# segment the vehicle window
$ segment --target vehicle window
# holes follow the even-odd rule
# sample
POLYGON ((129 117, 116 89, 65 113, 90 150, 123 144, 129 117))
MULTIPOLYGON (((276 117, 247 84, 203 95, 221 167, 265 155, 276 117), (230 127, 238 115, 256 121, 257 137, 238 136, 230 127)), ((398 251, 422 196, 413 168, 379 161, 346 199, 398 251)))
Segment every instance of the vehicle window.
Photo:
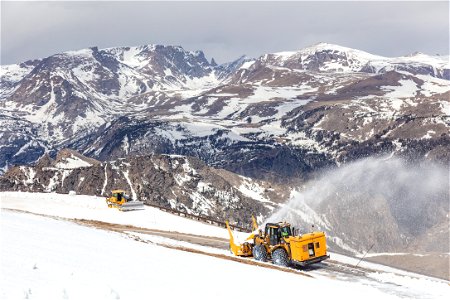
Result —
POLYGON ((291 231, 290 227, 286 227, 288 226, 281 228, 281 234, 283 237, 287 237, 292 235, 291 232, 291 231))

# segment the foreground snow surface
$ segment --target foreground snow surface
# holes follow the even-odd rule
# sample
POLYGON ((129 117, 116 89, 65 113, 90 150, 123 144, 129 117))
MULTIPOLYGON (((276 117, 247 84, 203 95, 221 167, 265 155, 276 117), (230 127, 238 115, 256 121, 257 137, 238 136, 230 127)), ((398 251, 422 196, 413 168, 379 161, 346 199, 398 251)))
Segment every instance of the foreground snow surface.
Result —
POLYGON ((254 296, 255 287, 267 286, 263 284, 269 280, 273 288, 264 288, 266 297, 276 297, 285 287, 294 287, 312 298, 319 293, 324 297, 365 298, 369 295, 386 299, 387 295, 372 288, 325 279, 320 280, 239 263, 138 242, 121 235, 81 226, 71 223, 23 213, 2 211, 2 256, 1 266, 2 278, 2 299, 133 299, 169 297, 183 297, 191 299, 229 299, 230 293, 245 298, 254 296))
POLYGON ((253 287, 259 286, 268 279, 278 288, 265 290, 266 296, 277 296, 283 286, 309 290, 312 297, 323 284, 327 284, 329 296, 335 295, 360 297, 369 292, 376 295, 377 291, 362 287, 356 288, 329 280, 325 282, 305 277, 214 258, 142 243, 127 238, 122 235, 106 232, 62 221, 22 213, 2 211, 2 259, 1 263, 2 277, 2 299, 57 299, 64 298, 87 299, 137 299, 147 296, 187 297, 193 299, 203 298, 214 299, 224 299, 229 297, 226 288, 239 293, 242 297, 255 295, 253 287))
MULTIPOLYGON (((198 249, 204 252, 226 255, 227 251, 145 234, 121 234, 78 225, 71 222, 20 212, 1 209, 1 266, 0 299, 125 299, 160 298, 207 299, 254 298, 255 290, 264 290, 264 297, 275 297, 287 292, 318 299, 334 298, 357 299, 450 299, 450 289, 448 282, 365 262, 360 265, 376 271, 358 275, 347 273, 345 264, 336 272, 332 264, 307 272, 311 277, 264 268, 204 255, 165 248, 160 244, 198 249), (137 236, 146 243, 134 240, 137 236)), ((101 220, 112 223, 128 224, 143 227, 222 237, 227 232, 223 229, 168 214, 155 209, 123 213, 116 210, 107 208, 103 198, 49 194, 0 192, 1 207, 60 217, 101 220)), ((332 253, 332 259, 355 266, 357 260, 332 253)))

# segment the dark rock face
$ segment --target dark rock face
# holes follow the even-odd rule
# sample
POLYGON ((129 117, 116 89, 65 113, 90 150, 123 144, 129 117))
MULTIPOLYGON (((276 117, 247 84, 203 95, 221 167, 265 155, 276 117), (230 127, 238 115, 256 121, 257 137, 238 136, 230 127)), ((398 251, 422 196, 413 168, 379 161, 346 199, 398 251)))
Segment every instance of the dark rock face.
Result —
POLYGON ((247 225, 251 215, 266 215, 277 205, 275 201, 285 201, 288 195, 280 192, 274 192, 272 184, 271 191, 266 190, 267 183, 244 178, 229 172, 208 167, 198 159, 181 156, 161 155, 131 156, 113 161, 101 163, 81 155, 71 150, 64 150, 58 153, 56 160, 52 160, 48 155, 43 156, 34 167, 12 167, 0 179, 0 190, 67 193, 74 191, 80 194, 106 196, 114 189, 121 188, 129 191, 129 195, 147 203, 180 210, 198 215, 209 216, 221 221, 230 218, 241 225, 247 225), (257 187, 261 192, 260 196, 274 199, 267 202, 263 202, 245 195, 240 189, 243 184, 250 184, 257 187))
POLYGON ((4 115, 0 115, 0 126, 2 129, 0 132, 0 145, 2 145, 0 153, 0 160, 2 163, 0 168, 5 167, 23 164, 30 161, 35 161, 44 154, 48 143, 36 137, 36 127, 31 123, 12 116, 4 115))
POLYGON ((442 75, 444 79, 449 80, 450 80, 450 69, 444 69, 442 73, 444 75, 442 75))
POLYGON ((333 160, 325 154, 313 153, 303 149, 295 149, 271 140, 254 142, 250 141, 241 141, 232 143, 226 138, 226 132, 218 131, 214 134, 203 137, 189 137, 176 141, 161 136, 156 133, 162 129, 178 131, 181 135, 185 128, 174 126, 168 122, 154 121, 138 121, 123 117, 114 122, 111 126, 93 134, 94 138, 84 138, 80 141, 75 141, 66 146, 70 148, 82 149, 86 155, 96 157, 101 160, 106 160, 110 158, 118 158, 130 155, 139 155, 143 153, 163 153, 197 157, 209 165, 220 168, 249 177, 281 183, 286 182, 288 178, 307 178, 308 174, 323 167, 334 165, 333 160), (123 141, 135 141, 124 147, 123 141))

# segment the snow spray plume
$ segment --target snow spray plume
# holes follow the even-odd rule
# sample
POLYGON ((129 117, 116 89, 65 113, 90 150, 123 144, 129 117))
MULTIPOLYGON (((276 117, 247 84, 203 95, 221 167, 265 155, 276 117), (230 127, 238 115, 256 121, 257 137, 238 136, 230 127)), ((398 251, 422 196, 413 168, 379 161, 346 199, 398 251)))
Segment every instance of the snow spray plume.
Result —
MULTIPOLYGON (((398 158, 366 158, 325 172, 315 180, 308 183, 299 191, 293 193, 288 203, 266 220, 272 222, 284 220, 301 227, 316 225, 316 229, 328 231, 336 231, 338 226, 341 232, 352 232, 350 227, 363 225, 369 227, 392 226, 389 230, 393 237, 397 234, 403 234, 409 236, 417 236, 429 228, 448 218, 449 200, 449 173, 448 168, 428 162, 422 162, 414 165, 398 158)), ((382 230, 385 234, 387 229, 375 229, 382 230)))

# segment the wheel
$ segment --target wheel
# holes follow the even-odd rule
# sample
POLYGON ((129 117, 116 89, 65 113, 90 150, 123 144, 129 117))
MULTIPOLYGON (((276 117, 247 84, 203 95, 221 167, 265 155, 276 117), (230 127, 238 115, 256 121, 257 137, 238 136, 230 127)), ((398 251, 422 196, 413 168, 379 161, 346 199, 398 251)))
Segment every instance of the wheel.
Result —
POLYGON ((285 266, 285 267, 289 266, 289 260, 287 252, 282 248, 276 248, 272 253, 272 260, 274 264, 281 266, 285 266))
POLYGON ((260 245, 255 245, 252 250, 253 257, 257 260, 259 261, 266 262, 267 260, 267 251, 265 247, 263 245, 259 244, 260 245))

